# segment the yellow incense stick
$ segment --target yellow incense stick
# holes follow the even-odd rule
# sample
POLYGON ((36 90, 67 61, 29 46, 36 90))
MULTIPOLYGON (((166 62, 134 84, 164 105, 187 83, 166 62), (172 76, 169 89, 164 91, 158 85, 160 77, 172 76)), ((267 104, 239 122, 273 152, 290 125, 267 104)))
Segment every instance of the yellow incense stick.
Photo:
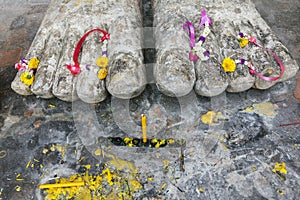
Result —
POLYGON ((143 143, 146 143, 147 142, 147 138, 146 127, 147 126, 146 123, 146 117, 143 113, 141 116, 142 120, 142 129, 143 143))
POLYGON ((57 188, 68 187, 84 186, 84 182, 83 181, 79 181, 77 182, 63 183, 49 184, 45 184, 39 185, 39 189, 57 188))

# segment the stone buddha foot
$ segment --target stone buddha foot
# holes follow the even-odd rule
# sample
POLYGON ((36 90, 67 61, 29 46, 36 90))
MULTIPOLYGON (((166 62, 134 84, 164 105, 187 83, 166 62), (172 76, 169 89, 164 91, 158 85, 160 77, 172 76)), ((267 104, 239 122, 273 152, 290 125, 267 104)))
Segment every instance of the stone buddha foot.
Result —
POLYGON ((296 75, 299 68, 295 60, 294 61, 289 52, 272 32, 269 27, 260 15, 251 1, 228 1, 220 3, 219 1, 204 1, 174 0, 160 1, 162 0, 154 0, 154 24, 157 53, 157 62, 154 68, 154 75, 158 87, 164 94, 172 96, 182 96, 188 93, 194 88, 195 92, 200 95, 209 97, 216 96, 225 91, 232 92, 242 92, 250 88, 265 89, 269 88, 278 82, 282 82, 296 75), (268 50, 272 51, 280 58, 284 65, 284 73, 276 59, 268 50), (260 47, 249 41, 249 38, 254 38, 260 47), (195 39, 194 45, 191 45, 192 39, 192 31, 195 39), (208 24, 203 23, 200 25, 203 19, 207 19, 208 24), (231 65, 235 69, 227 69, 228 65, 231 65), (271 81, 265 79, 276 79, 276 77, 280 77, 276 80, 271 81), (262 76, 253 73, 253 69, 262 76), (188 20, 191 25, 185 24, 188 20))
POLYGON ((142 46, 142 25, 140 7, 140 1, 134 0, 127 0, 117 1, 113 0, 75 1, 76 0, 66 1, 52 0, 48 10, 35 38, 24 61, 18 64, 27 66, 27 74, 24 74, 24 69, 19 71, 11 85, 12 89, 18 93, 24 95, 34 94, 42 98, 49 98, 56 97, 65 101, 73 101, 79 98, 84 101, 90 103, 94 103, 102 101, 106 98, 108 92, 114 96, 119 98, 128 99, 139 95, 145 87, 146 81, 145 69, 143 63, 142 46), (100 39, 104 35, 96 32, 90 34, 85 40, 80 49, 78 60, 80 64, 80 73, 76 75, 72 74, 66 65, 74 63, 74 52, 79 41, 84 34, 88 31, 96 28, 102 29, 110 34, 110 38, 107 42, 107 49, 101 49, 100 39), (96 61, 104 50, 109 61, 107 68, 107 77, 99 79, 99 67, 96 65, 96 61), (32 58, 37 58, 39 61, 37 69, 32 70, 29 63, 32 58))

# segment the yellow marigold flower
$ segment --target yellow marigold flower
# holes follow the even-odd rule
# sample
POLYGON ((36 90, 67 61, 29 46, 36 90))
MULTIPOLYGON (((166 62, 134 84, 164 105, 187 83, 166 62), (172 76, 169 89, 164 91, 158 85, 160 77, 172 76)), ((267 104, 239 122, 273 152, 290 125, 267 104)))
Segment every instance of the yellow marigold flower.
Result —
POLYGON ((103 56, 99 57, 96 61, 96 65, 100 67, 107 67, 109 62, 109 60, 106 56, 103 56))
POLYGON ((240 47, 242 48, 246 46, 249 42, 249 40, 245 38, 241 38, 239 41, 240 47))
POLYGON ((222 63, 222 66, 225 72, 234 72, 236 68, 236 65, 234 60, 230 58, 228 58, 228 57, 224 59, 222 63))
POLYGON ((37 69, 39 64, 39 60, 37 58, 34 58, 30 59, 28 66, 30 69, 37 69))
POLYGON ((101 80, 105 79, 107 75, 108 72, 106 68, 101 68, 98 72, 98 78, 101 80))
POLYGON ((27 71, 23 73, 22 73, 20 77, 20 79, 24 84, 28 86, 32 85, 32 84, 34 80, 34 76, 31 72, 27 72, 27 71))

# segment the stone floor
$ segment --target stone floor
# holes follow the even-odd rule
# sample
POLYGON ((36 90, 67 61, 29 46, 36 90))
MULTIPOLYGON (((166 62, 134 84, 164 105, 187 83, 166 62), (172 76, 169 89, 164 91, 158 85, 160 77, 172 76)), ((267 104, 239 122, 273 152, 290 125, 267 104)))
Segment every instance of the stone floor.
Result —
MULTIPOLYGON (((238 94, 225 93, 217 97, 207 98, 196 96, 192 93, 186 97, 177 99, 168 97, 160 93, 154 85, 148 85, 142 95, 129 101, 122 101, 111 97, 99 104, 89 105, 78 102, 72 104, 53 99, 45 100, 30 96, 26 97, 15 94, 9 87, 16 73, 12 66, 20 57, 24 56, 32 41, 47 7, 48 0, 17 0, 12 3, 4 0, 0 7, 1 11, 0 18, 3 23, 0 26, 0 69, 1 75, 0 86, 0 199, 6 200, 31 199, 42 199, 45 195, 37 188, 39 184, 49 182, 58 177, 65 177, 75 173, 81 174, 88 169, 87 165, 91 165, 91 173, 98 174, 105 169, 104 163, 111 163, 111 171, 116 171, 129 179, 134 170, 131 166, 132 161, 139 172, 135 175, 136 181, 143 186, 136 193, 127 195, 135 199, 297 199, 300 195, 300 153, 300 141, 299 124, 290 125, 300 121, 300 102, 292 96, 295 85, 295 79, 279 84, 265 91, 251 90, 238 94), (116 140, 126 137, 139 137, 141 121, 140 116, 143 112, 148 118, 148 137, 167 138, 174 138, 178 145, 169 144, 162 148, 129 147, 116 140), (211 124, 205 124, 205 114, 211 110, 222 113, 211 124), (275 168, 276 163, 285 163, 287 167, 275 168), (113 145, 109 143, 109 139, 114 140, 113 145), (123 160, 114 157, 121 157, 123 160)), ((296 0, 253 0, 259 12, 287 48, 300 65, 300 2, 296 0)), ((105 182, 107 197, 109 193, 115 191, 105 182)))

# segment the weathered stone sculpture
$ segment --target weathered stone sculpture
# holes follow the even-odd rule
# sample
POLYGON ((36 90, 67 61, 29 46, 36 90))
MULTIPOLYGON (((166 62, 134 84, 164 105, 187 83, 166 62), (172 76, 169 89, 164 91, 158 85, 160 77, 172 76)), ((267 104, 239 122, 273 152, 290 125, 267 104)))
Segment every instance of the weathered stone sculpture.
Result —
MULTIPOLYGON (((288 51, 276 37, 256 10, 254 4, 249 0, 241 2, 236 0, 225 2, 221 1, 159 0, 154 0, 154 31, 157 54, 153 73, 157 85, 160 91, 167 95, 180 97, 188 94, 194 89, 197 94, 210 97, 218 95, 225 91, 232 92, 241 92, 251 88, 266 89, 279 82, 284 81, 296 75, 298 67, 288 51), (196 48, 206 49, 204 58, 192 61, 190 57, 191 49, 189 32, 182 27, 188 20, 194 25, 197 43, 199 39, 203 44, 196 48), (253 44, 241 45, 239 41, 242 34, 247 34, 256 40, 261 47, 253 44), (235 69, 231 71, 224 70, 223 62, 226 57, 235 62, 235 69), (274 56, 263 47, 269 49, 278 55, 285 65, 284 74, 274 56), (264 77, 281 77, 277 80, 273 81, 265 80, 252 73, 254 69, 264 77), (204 16, 211 20, 207 25, 203 24, 197 29, 200 19, 204 16), (200 37, 202 33, 206 37, 200 37), (253 69, 249 69, 250 64, 253 69)), ((18 93, 24 95, 34 94, 43 98, 50 98, 55 96, 66 101, 73 101, 79 98, 88 103, 93 103, 102 101, 106 98, 107 92, 119 98, 128 99, 139 95, 146 86, 146 77, 141 48, 143 40, 140 7, 140 1, 136 0, 104 0, 66 1, 53 0, 50 4, 48 11, 27 55, 27 59, 38 57, 40 62, 35 74, 35 80, 31 86, 25 85, 20 79, 22 71, 18 72, 12 84, 12 88, 18 93), (101 53, 101 46, 98 41, 101 35, 95 33, 89 36, 83 45, 79 62, 81 66, 81 73, 77 75, 72 75, 65 65, 73 62, 72 57, 77 43, 84 33, 96 27, 103 29, 110 33, 111 38, 108 42, 107 55, 109 59, 108 75, 105 80, 100 80, 97 76, 98 67, 94 63, 101 53)))
POLYGON ((123 0, 121 1, 109 0, 80 1, 62 1, 54 0, 50 3, 48 11, 36 36, 27 55, 29 59, 33 57, 39 58, 40 63, 35 75, 35 80, 31 88, 23 84, 19 79, 21 72, 18 73, 12 84, 12 88, 18 93, 24 95, 28 95, 33 93, 42 98, 50 98, 54 96, 66 101, 73 101, 79 98, 89 103, 102 101, 106 96, 106 88, 113 95, 120 98, 129 98, 137 96, 143 91, 146 81, 145 70, 143 64, 143 57, 141 49, 142 35, 141 25, 140 2, 136 0, 123 0), (76 76, 72 75, 65 65, 73 62, 72 57, 76 44, 85 32, 94 28, 100 28, 105 30, 110 33, 110 39, 108 43, 108 57, 110 61, 109 72, 105 81, 97 79, 97 66, 95 66, 95 61, 101 54, 101 49, 98 42, 102 35, 97 34, 91 35, 86 41, 82 48, 80 64, 81 66, 81 73, 76 76))
POLYGON ((257 11, 254 5, 250 0, 246 1, 206 1, 172 0, 166 1, 154 0, 155 18, 155 33, 157 52, 157 64, 154 68, 154 75, 156 79, 158 87, 164 94, 175 96, 181 96, 190 92, 194 86, 194 91, 200 95, 211 97, 218 95, 226 90, 229 92, 239 92, 247 90, 252 87, 259 89, 266 89, 272 86, 278 82, 284 81, 296 75, 298 67, 287 50, 271 31, 269 27, 257 11), (280 70, 279 65, 273 57, 264 50, 254 45, 248 45, 242 49, 238 41, 238 37, 241 32, 246 33, 251 36, 257 38, 257 43, 275 52, 282 60, 285 65, 285 71, 283 76, 277 81, 266 81, 256 76, 251 74, 248 68, 239 63, 235 71, 226 73, 222 67, 222 62, 224 58, 229 57, 234 60, 245 59, 252 63, 256 71, 265 76, 275 77, 280 74, 280 70), (196 33, 196 40, 202 34, 203 26, 199 31, 197 28, 200 22, 201 14, 201 10, 206 10, 207 15, 212 19, 211 31, 202 46, 209 51, 210 55, 208 60, 201 61, 200 59, 194 64, 189 58, 189 52, 191 51, 189 35, 182 27, 185 22, 189 21, 194 24, 196 33))

